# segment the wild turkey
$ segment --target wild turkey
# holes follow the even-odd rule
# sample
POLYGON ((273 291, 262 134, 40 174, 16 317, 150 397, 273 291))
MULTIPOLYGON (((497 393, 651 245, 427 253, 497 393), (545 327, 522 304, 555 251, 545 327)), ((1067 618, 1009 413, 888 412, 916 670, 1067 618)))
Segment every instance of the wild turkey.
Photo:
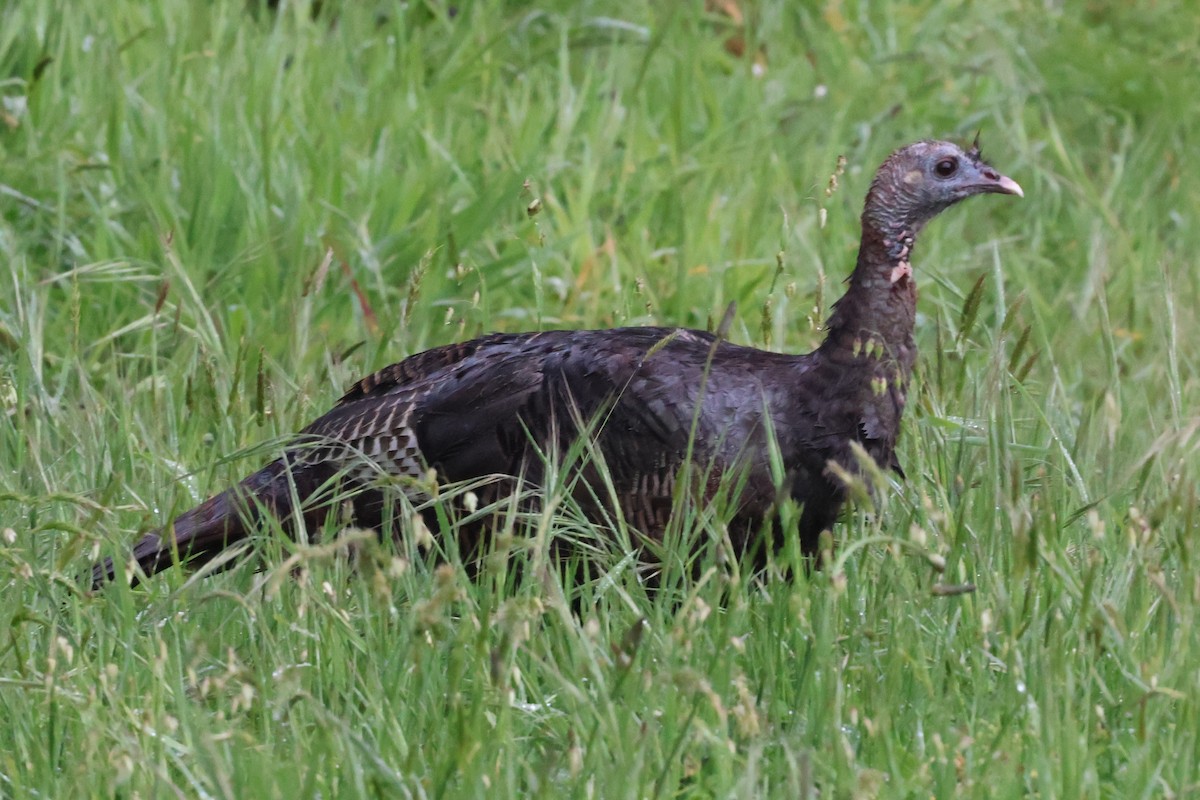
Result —
MULTIPOLYGON (((737 551, 778 546, 779 534, 761 537, 783 491, 802 505, 797 534, 804 553, 814 553, 821 532, 831 526, 846 496, 846 485, 829 463, 853 473, 860 469, 851 447, 856 442, 882 467, 899 468, 894 450, 916 352, 913 331, 917 295, 910 260, 917 235, 940 211, 975 194, 996 193, 1024 196, 1019 185, 983 162, 977 145, 966 151, 947 141, 921 141, 895 151, 879 168, 865 200, 859 256, 844 296, 835 304, 821 347, 806 355, 787 355, 738 346, 707 332, 661 327, 499 334, 425 351, 383 369, 354 385, 331 411, 308 426, 279 459, 137 542, 131 555, 147 576, 179 562, 203 563, 258 529, 265 513, 276 515, 288 531, 300 517, 315 533, 332 512, 345 514, 345 503, 329 501, 334 486, 349 491, 356 525, 377 528, 399 498, 375 481, 379 474, 420 481, 433 469, 441 483, 497 476, 521 476, 524 485, 538 485, 548 456, 560 456, 586 432, 611 483, 602 484, 597 469, 579 469, 581 505, 599 517, 616 509, 644 536, 661 538, 671 511, 677 479, 685 462, 698 466, 695 494, 709 500, 728 475, 741 479, 729 531, 737 551), (782 487, 771 475, 770 448, 775 447, 786 472, 782 487)), ((92 567, 96 587, 114 578, 116 569, 110 558, 92 567)), ((511 490, 515 481, 486 481, 493 497, 511 490)))

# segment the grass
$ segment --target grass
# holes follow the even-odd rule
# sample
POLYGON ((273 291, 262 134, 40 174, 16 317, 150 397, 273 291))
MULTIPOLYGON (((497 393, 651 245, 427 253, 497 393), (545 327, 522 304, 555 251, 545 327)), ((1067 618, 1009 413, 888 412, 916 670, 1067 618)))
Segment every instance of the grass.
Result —
MULTIPOLYGON (((1193 560, 1200 480, 1197 339, 1200 173, 1188 149, 1200 122, 1199 38, 1189 5, 1057 4, 714 3, 745 18, 697 4, 516 4, 362 3, 282 4, 109 3, 75 7, 37 0, 9 7, 0 31, 0 611, 0 793, 9 796, 418 796, 1185 797, 1200 789, 1200 585, 1193 560), (894 146, 925 136, 970 138, 978 128, 992 163, 1026 187, 1024 202, 975 201, 933 223, 918 252, 920 363, 901 447, 908 478, 838 526, 837 567, 788 581, 749 582, 722 568, 648 596, 616 553, 611 576, 576 588, 555 569, 516 569, 502 559, 475 582, 412 540, 393 546, 360 541, 356 567, 330 547, 293 545, 264 534, 261 560, 200 581, 171 572, 138 589, 83 595, 76 580, 96 553, 114 548, 256 467, 282 438, 324 411, 354 378, 417 350, 486 331, 654 322, 709 327, 737 300, 733 340, 799 352, 813 347, 857 245, 857 215, 871 170, 894 146), (944 597, 937 587, 966 583, 977 591, 944 597), (848 164, 830 192, 839 154, 848 164)), ((512 564, 538 565, 550 536, 595 534, 570 511, 516 522, 512 564)))

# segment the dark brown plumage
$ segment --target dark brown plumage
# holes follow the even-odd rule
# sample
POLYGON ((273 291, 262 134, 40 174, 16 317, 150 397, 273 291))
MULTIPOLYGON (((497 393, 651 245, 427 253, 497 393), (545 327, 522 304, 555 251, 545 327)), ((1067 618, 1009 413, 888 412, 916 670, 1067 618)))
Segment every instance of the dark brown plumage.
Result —
MULTIPOLYGON (((648 537, 661 537, 669 517, 676 480, 686 460, 697 466, 696 494, 707 500, 730 472, 742 481, 729 534, 737 551, 768 546, 754 541, 784 491, 804 506, 797 531, 804 552, 815 552, 820 532, 831 526, 845 498, 845 487, 829 468, 830 461, 852 473, 858 470, 851 443, 857 443, 882 467, 898 468, 894 450, 916 352, 913 339, 916 290, 909 261, 916 237, 927 222, 953 203, 983 192, 1022 195, 1021 187, 983 162, 976 147, 966 152, 950 142, 921 141, 894 152, 879 169, 866 197, 858 258, 845 295, 835 304, 823 345, 808 355, 785 355, 734 345, 702 331, 654 327, 493 335, 416 354, 358 382, 331 411, 306 428, 281 458, 137 542, 131 556, 148 576, 180 561, 200 564, 253 532, 268 512, 290 529, 299 517, 315 532, 338 504, 328 502, 335 490, 350 490, 356 525, 378 528, 396 499, 376 478, 381 475, 422 480, 431 468, 442 482, 521 475, 527 484, 539 484, 547 454, 563 454, 585 427, 612 480, 611 489, 599 486, 596 469, 582 468, 579 495, 583 507, 598 513, 613 498, 627 521, 648 537), (773 435, 786 472, 782 487, 772 478, 769 451, 773 435)), ((514 481, 500 478, 481 488, 484 503, 511 489, 514 481)), ((113 579, 116 569, 109 559, 92 568, 96 586, 113 579)))

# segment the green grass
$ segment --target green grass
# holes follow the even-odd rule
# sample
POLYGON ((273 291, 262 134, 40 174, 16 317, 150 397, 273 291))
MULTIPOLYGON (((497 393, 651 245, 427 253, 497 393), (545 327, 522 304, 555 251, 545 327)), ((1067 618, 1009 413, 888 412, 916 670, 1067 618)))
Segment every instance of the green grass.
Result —
POLYGON ((1187 3, 994 4, 746 1, 744 28, 699 3, 462 3, 452 18, 441 3, 324 3, 315 20, 302 2, 275 13, 240 3, 67 4, 30 0, 8 6, 0 26, 0 482, 0 796, 252 797, 463 796, 1182 797, 1200 791, 1200 587, 1193 555, 1200 477, 1199 169, 1192 153, 1200 123, 1200 33, 1187 3), (809 349, 853 259, 861 200, 873 168, 894 147, 923 136, 970 138, 978 128, 991 162, 1025 186, 1026 200, 976 200, 934 222, 919 245, 919 366, 900 452, 908 477, 837 527, 837 567, 787 581, 747 582, 725 567, 647 595, 617 552, 611 577, 577 587, 543 564, 549 536, 590 534, 573 513, 516 521, 512 552, 473 582, 414 543, 360 544, 358 560, 264 536, 261 561, 198 581, 174 571, 138 588, 83 595, 76 580, 96 553, 111 550, 257 467, 280 439, 327 409, 353 378, 423 348, 487 331, 655 322, 708 327, 736 300, 733 340, 797 352, 809 349), (936 587, 970 582, 975 593, 942 597, 936 587), (848 164, 832 195, 825 190, 841 154, 848 164))

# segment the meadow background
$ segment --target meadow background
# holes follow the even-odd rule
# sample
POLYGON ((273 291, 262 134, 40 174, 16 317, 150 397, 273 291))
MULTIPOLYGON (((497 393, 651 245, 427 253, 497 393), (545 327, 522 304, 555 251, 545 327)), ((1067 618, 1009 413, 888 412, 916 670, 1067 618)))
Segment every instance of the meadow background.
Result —
MULTIPOLYGON (((0 718, 0 795, 18 797, 662 797, 1185 797, 1200 793, 1200 573, 1197 569, 1200 246, 1200 23, 1189 3, 925 2, 390 2, 63 3, 23 0, 0 10, 0 718), (722 567, 647 595, 617 555, 610 578, 575 588, 552 569, 511 570, 502 559, 474 583, 416 543, 361 543, 357 566, 330 548, 262 541, 260 560, 199 581, 175 570, 140 588, 84 593, 78 580, 88 563, 257 467, 284 436, 326 410, 354 378, 418 350, 487 331, 652 323, 710 327, 735 300, 734 341, 796 352, 810 349, 854 259, 862 198, 874 167, 896 146, 926 136, 970 140, 979 129, 987 158, 1023 185, 1027 198, 974 200, 932 223, 916 253, 921 357, 900 452, 908 477, 837 526, 837 562, 814 574, 752 582, 722 567)), ((569 515, 520 521, 518 541, 540 541, 581 524, 569 515)), ((511 544, 516 562, 540 554, 511 544)))

